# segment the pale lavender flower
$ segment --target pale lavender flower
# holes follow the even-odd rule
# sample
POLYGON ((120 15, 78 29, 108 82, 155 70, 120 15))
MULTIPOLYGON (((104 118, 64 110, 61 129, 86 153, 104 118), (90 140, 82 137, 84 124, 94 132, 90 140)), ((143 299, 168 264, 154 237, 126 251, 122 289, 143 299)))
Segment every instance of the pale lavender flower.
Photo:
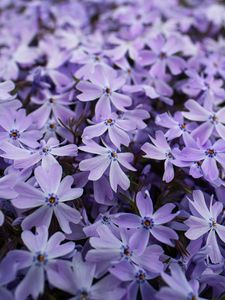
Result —
POLYGON ((175 159, 173 155, 173 151, 167 141, 165 136, 162 131, 156 131, 155 138, 155 139, 150 136, 149 136, 153 144, 151 144, 147 142, 141 147, 141 150, 145 152, 145 153, 144 157, 152 159, 162 160, 166 161, 164 163, 164 169, 163 180, 167 182, 170 182, 174 177, 174 170, 173 165, 177 165, 179 162, 175 159))
MULTIPOLYGON (((54 281, 54 276, 49 272, 57 266, 60 262, 59 258, 71 253, 74 249, 75 245, 73 242, 68 242, 61 244, 65 239, 64 233, 57 232, 48 239, 48 230, 46 226, 37 227, 35 234, 27 230, 23 231, 22 236, 23 242, 28 249, 29 250, 11 250, 0 265, 0 278, 6 276, 5 272, 11 273, 10 276, 15 275, 19 270, 26 269, 27 271, 24 278, 17 286, 15 292, 15 300, 26 300, 30 294, 35 299, 44 292, 45 272, 48 280, 51 285, 54 281)), ((61 260, 61 264, 66 264, 66 262, 61 260)))
POLYGON ((217 180, 219 176, 219 172, 218 165, 222 167, 223 168, 225 168, 225 141, 221 139, 218 139, 213 145, 210 143, 206 144, 204 147, 193 144, 182 149, 178 156, 176 152, 177 157, 181 160, 185 162, 194 162, 200 165, 202 171, 205 178, 211 181, 213 181, 217 180))
POLYGON ((142 295, 142 300, 148 300, 150 296, 152 298, 151 299, 155 300, 155 289, 148 283, 148 279, 150 279, 155 276, 151 276, 140 267, 136 266, 132 266, 132 265, 126 262, 121 262, 120 264, 116 265, 112 268, 110 268, 110 273, 112 274, 123 282, 127 282, 128 283, 127 288, 127 299, 137 299, 138 290, 140 289, 141 297, 142 295))
POLYGON ((225 108, 222 108, 217 111, 213 110, 212 104, 209 104, 206 108, 200 105, 197 101, 193 100, 189 100, 185 103, 185 107, 190 111, 188 112, 182 112, 183 116, 188 119, 194 121, 202 122, 203 123, 199 126, 192 132, 192 136, 202 144, 206 143, 213 133, 214 129, 215 129, 218 134, 221 138, 225 140, 225 108))
POLYGON ((73 181, 73 176, 65 176, 62 181, 62 167, 58 164, 53 164, 48 170, 44 169, 40 166, 35 169, 35 178, 40 188, 36 188, 27 182, 25 183, 18 183, 15 189, 18 193, 18 196, 11 201, 15 207, 25 210, 33 208, 38 208, 33 212, 24 218, 22 225, 22 229, 29 229, 35 226, 39 226, 44 225, 49 227, 53 214, 54 213, 62 230, 66 233, 71 233, 70 223, 79 223, 81 219, 80 213, 74 208, 64 203, 78 198, 82 195, 84 189, 78 188, 71 188, 73 181))
POLYGON ((57 267, 53 270, 51 270, 52 277, 54 278, 53 286, 61 289, 69 293, 74 296, 70 300, 86 299, 93 300, 102 300, 107 299, 112 300, 116 299, 120 300, 124 294, 124 289, 119 286, 120 281, 116 279, 109 275, 105 277, 98 282, 93 285, 93 281, 95 277, 96 269, 96 265, 90 262, 84 261, 81 255, 78 251, 74 256, 72 262, 73 270, 67 265, 57 267))
POLYGON ((79 149, 88 153, 97 154, 97 156, 90 158, 84 160, 80 162, 79 167, 81 171, 90 171, 88 178, 93 181, 100 179, 109 167, 109 179, 112 189, 116 192, 119 185, 122 189, 126 190, 130 187, 130 182, 128 178, 122 169, 120 165, 127 169, 133 171, 137 171, 130 163, 133 159, 133 154, 126 152, 122 153, 116 152, 113 148, 106 146, 104 147, 99 145, 95 142, 93 140, 85 141, 86 145, 84 146, 80 146, 79 149))
POLYGON ((95 73, 89 76, 90 81, 81 81, 77 84, 76 88, 83 93, 77 96, 78 100, 85 102, 94 100, 99 99, 95 107, 96 119, 98 120, 102 118, 106 118, 110 115, 112 111, 111 104, 112 103, 114 107, 120 111, 125 111, 127 107, 132 104, 132 99, 127 95, 122 94, 117 91, 124 85, 125 81, 125 77, 118 77, 115 70, 102 67, 95 67, 95 73))
POLYGON ((109 132, 108 133, 109 138, 114 145, 120 150, 120 146, 123 145, 128 146, 130 142, 130 138, 128 132, 132 131, 132 130, 136 129, 136 124, 131 122, 129 119, 121 118, 115 113, 111 113, 106 119, 101 120, 96 124, 89 126, 84 129, 82 137, 85 139, 91 139, 95 137, 102 136, 105 132, 109 132))
POLYGON ((159 292, 157 294, 156 298, 162 300, 170 299, 179 300, 198 300, 206 300, 206 299, 198 296, 199 294, 199 281, 195 280, 188 281, 184 273, 178 264, 174 263, 170 265, 170 269, 171 275, 166 274, 168 273, 163 272, 161 275, 164 280, 169 286, 170 287, 165 287, 161 288, 159 292))
POLYGON ((8 141, 13 144, 18 146, 23 145, 30 147, 35 148, 39 146, 38 140, 42 138, 42 133, 39 131, 32 128, 33 126, 32 119, 30 115, 26 116, 26 111, 23 109, 16 111, 15 110, 9 111, 4 111, 0 116, 0 129, 1 127, 0 136, 0 141, 4 143, 8 141))
POLYGON ((198 239, 202 237, 208 233, 206 243, 206 245, 210 247, 209 255, 213 263, 219 263, 222 259, 220 248, 217 241, 217 235, 225 243, 225 226, 218 223, 217 220, 218 216, 221 214, 223 207, 222 203, 217 201, 213 203, 213 196, 211 197, 209 209, 207 206, 204 198, 204 194, 199 190, 195 190, 193 193, 193 201, 189 200, 190 206, 193 216, 190 216, 189 219, 184 222, 189 228, 185 234, 189 239, 194 240, 198 239))
POLYGON ((142 243, 140 239, 135 243, 133 242, 136 235, 130 233, 124 229, 120 229, 118 233, 114 233, 110 230, 108 226, 101 226, 96 229, 99 237, 90 237, 90 244, 94 249, 89 250, 85 258, 89 261, 105 265, 105 267, 109 267, 113 264, 117 264, 123 261, 127 261, 133 264, 138 265, 145 269, 147 271, 156 274, 160 273, 163 269, 163 265, 161 261, 160 262, 160 257, 163 253, 162 248, 157 245, 151 245, 147 247, 147 245, 145 242, 144 246, 140 246, 142 243))
POLYGON ((166 204, 158 209, 157 211, 153 212, 153 204, 150 196, 147 190, 145 193, 139 192, 136 198, 136 202, 140 215, 140 216, 134 214, 128 213, 119 213, 113 221, 117 224, 122 228, 127 228, 136 229, 133 234, 131 238, 130 243, 133 247, 143 251, 149 243, 149 238, 151 235, 156 239, 161 242, 172 246, 174 245, 172 241, 178 239, 176 232, 172 229, 163 225, 169 222, 175 218, 179 213, 170 213, 175 207, 173 203, 166 204))
POLYGON ((140 51, 139 58, 138 60, 140 64, 145 66, 147 65, 151 65, 150 74, 155 77, 161 78, 165 77, 166 73, 166 67, 168 67, 170 71, 173 75, 178 75, 184 70, 185 66, 185 61, 180 57, 176 55, 178 52, 182 51, 182 44, 180 39, 176 35, 172 35, 166 40, 163 35, 159 33, 159 35, 151 39, 148 43, 152 51, 146 50, 140 51))
POLYGON ((55 157, 62 156, 77 156, 77 146, 73 144, 66 145, 61 147, 58 140, 54 138, 50 138, 46 143, 45 139, 40 141, 40 147, 36 149, 32 149, 20 148, 10 143, 5 143, 0 146, 0 150, 4 151, 0 156, 9 159, 13 160, 15 168, 20 168, 25 169, 33 166, 41 162, 42 167, 47 169, 53 164, 58 163, 55 157))

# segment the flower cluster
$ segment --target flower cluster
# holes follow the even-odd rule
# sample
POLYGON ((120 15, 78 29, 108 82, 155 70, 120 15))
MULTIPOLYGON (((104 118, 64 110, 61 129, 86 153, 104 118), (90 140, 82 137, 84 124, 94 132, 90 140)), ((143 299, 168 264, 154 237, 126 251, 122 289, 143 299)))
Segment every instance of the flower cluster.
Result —
POLYGON ((61 299, 82 300, 169 300, 223 300, 225 296, 225 62, 225 4, 218 0, 15 0, 0 0, 0 203, 0 300, 57 300, 61 299))

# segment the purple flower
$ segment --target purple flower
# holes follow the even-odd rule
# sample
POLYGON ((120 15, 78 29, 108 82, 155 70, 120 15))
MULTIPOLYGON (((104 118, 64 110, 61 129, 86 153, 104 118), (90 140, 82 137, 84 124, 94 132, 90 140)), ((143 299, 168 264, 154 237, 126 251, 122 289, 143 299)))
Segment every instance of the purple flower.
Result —
POLYGON ((112 300, 116 299, 120 300, 124 294, 124 289, 119 286, 119 281, 111 276, 110 275, 105 277, 98 282, 93 285, 93 281, 95 277, 96 269, 96 265, 92 263, 83 260, 81 255, 78 251, 74 256, 72 261, 73 271, 68 265, 64 265, 57 268, 51 271, 52 276, 54 279, 53 287, 54 286, 61 289, 75 296, 69 299, 74 300, 81 299, 100 300, 107 299, 112 300))
POLYGON ((1 128, 0 137, 1 142, 10 142, 18 146, 23 145, 30 147, 35 148, 39 146, 38 140, 42 137, 42 133, 40 131, 32 129, 32 120, 30 116, 26 116, 26 114, 25 110, 21 109, 17 111, 12 111, 8 112, 6 111, 1 115, 0 120, 0 124, 1 128))
POLYGON ((163 269, 163 264, 159 259, 163 252, 160 246, 156 245, 151 245, 147 247, 147 242, 144 246, 139 246, 138 243, 140 244, 140 239, 137 244, 133 242, 135 233, 131 236, 127 231, 122 229, 117 233, 114 234, 109 228, 108 226, 101 226, 96 229, 98 237, 90 237, 90 243, 94 249, 89 250, 86 256, 86 260, 100 264, 104 264, 107 266, 120 263, 123 261, 127 261, 132 264, 140 266, 149 272, 157 274, 163 269))
POLYGON ((208 76, 206 77, 202 75, 199 75, 196 71, 192 71, 190 70, 185 73, 190 77, 187 81, 182 87, 183 92, 191 97, 198 97, 201 99, 210 103, 217 102, 215 103, 220 103, 224 97, 225 93, 223 87, 222 89, 223 81, 220 79, 216 79, 212 76, 208 76))
POLYGON ((132 39, 128 38, 122 39, 114 35, 111 35, 108 40, 110 44, 115 45, 115 47, 113 49, 105 50, 105 54, 106 54, 111 57, 115 61, 117 61, 127 56, 125 55, 128 55, 131 59, 136 60, 138 56, 138 51, 143 47, 143 43, 140 38, 132 39))
POLYGON ((99 99, 95 107, 96 120, 99 120, 103 118, 106 118, 112 113, 111 104, 112 103, 114 107, 120 111, 125 111, 127 107, 131 105, 132 101, 130 97, 126 95, 116 92, 125 84, 125 79, 122 77, 117 77, 116 72, 112 69, 101 67, 96 67, 94 74, 89 76, 90 81, 81 81, 77 84, 76 88, 83 93, 76 97, 81 101, 85 102, 94 100, 99 99))
POLYGON ((156 298, 162 300, 170 299, 179 300, 196 300, 194 299, 202 300, 206 300, 206 299, 198 296, 199 294, 199 282, 196 280, 192 280, 188 282, 188 281, 185 275, 179 266, 175 263, 174 263, 170 265, 170 269, 171 275, 169 275, 163 272, 161 275, 164 280, 169 286, 170 287, 162 287, 158 294, 156 298))
POLYGON ((193 191, 193 202, 189 198, 191 209, 193 216, 190 216, 189 219, 184 222, 189 228, 185 234, 189 239, 194 240, 198 239, 208 233, 206 244, 208 246, 210 246, 210 257, 213 263, 219 263, 222 259, 221 252, 217 240, 217 234, 221 240, 225 243, 225 226, 219 224, 217 220, 222 211, 223 207, 222 203, 218 202, 213 202, 213 195, 211 198, 210 203, 210 207, 208 208, 205 201, 203 193, 199 190, 195 190, 197 191, 193 191))
POLYGON ((152 300, 156 299, 154 298, 155 293, 155 289, 148 283, 148 279, 151 279, 151 276, 142 269, 136 266, 131 265, 126 262, 123 262, 118 265, 117 265, 110 269, 111 274, 112 274, 119 279, 124 282, 128 282, 127 289, 127 299, 137 299, 138 290, 140 289, 141 297, 142 295, 142 300, 148 300, 150 296, 152 300))
POLYGON ((163 180, 167 182, 170 182, 174 177, 174 170, 173 165, 177 165, 178 161, 174 158, 173 154, 173 151, 167 141, 165 136, 162 131, 156 131, 155 139, 150 136, 149 136, 151 140, 154 145, 151 144, 146 142, 141 148, 141 150, 145 152, 145 156, 144 157, 152 159, 162 160, 166 161, 164 163, 164 169, 163 180))
POLYGON ((42 167, 48 169, 52 165, 57 163, 55 156, 77 156, 77 146, 72 144, 67 145, 59 147, 60 145, 59 141, 54 138, 50 138, 47 142, 43 139, 40 143, 40 147, 36 149, 30 149, 20 148, 13 145, 9 143, 5 143, 0 145, 0 149, 5 152, 0 155, 0 156, 9 159, 13 160, 15 168, 20 168, 25 169, 33 166, 40 162, 41 162, 42 167))
POLYGON ((15 188, 19 195, 15 199, 11 200, 14 206, 20 209, 30 209, 40 207, 24 218, 22 225, 23 229, 29 229, 35 226, 39 226, 44 225, 49 227, 53 214, 54 213, 62 230, 66 233, 71 233, 70 222, 76 224, 80 222, 81 218, 80 213, 74 208, 64 203, 78 198, 82 195, 84 189, 78 188, 71 188, 73 181, 73 176, 65 176, 61 182, 62 174, 62 167, 58 164, 52 164, 47 171, 40 166, 35 169, 35 178, 40 188, 36 188, 27 182, 25 183, 22 182, 17 184, 16 188, 15 188))
POLYGON ((156 117, 156 124, 157 124, 166 128, 168 128, 168 130, 165 134, 165 136, 168 140, 168 141, 172 140, 181 136, 183 137, 184 141, 188 138, 187 135, 189 135, 192 129, 192 126, 189 124, 185 123, 181 112, 176 112, 173 117, 167 113, 164 113, 156 117))
POLYGON ((172 229, 168 227, 161 225, 169 222, 175 218, 179 213, 179 212, 172 214, 171 212, 175 207, 175 205, 170 203, 160 207, 157 211, 153 212, 153 205, 152 201, 148 192, 146 191, 145 193, 139 192, 137 195, 136 202, 140 215, 138 216, 134 214, 128 213, 119 213, 116 219, 115 218, 115 223, 119 225, 119 227, 136 229, 133 234, 130 241, 132 247, 139 249, 141 251, 146 248, 149 242, 150 234, 156 239, 163 243, 173 246, 173 242, 170 240, 174 240, 178 239, 176 232, 172 229))
POLYGON ((210 104, 210 107, 206 108, 202 107, 197 101, 193 100, 188 100, 185 104, 186 108, 189 109, 189 112, 182 112, 184 117, 190 120, 195 121, 202 122, 204 123, 199 126, 192 132, 192 136, 202 144, 206 143, 207 141, 213 133, 214 129, 215 129, 218 134, 221 138, 225 140, 225 125, 224 127, 225 121, 224 122, 225 114, 225 108, 221 108, 219 111, 215 112, 212 110, 212 106, 210 104))
POLYGON ((117 114, 113 113, 106 117, 108 118, 102 120, 96 124, 89 126, 85 128, 82 137, 85 139, 91 139, 95 137, 102 136, 105 132, 109 132, 108 133, 109 138, 114 145, 120 150, 120 146, 123 145, 128 146, 130 142, 130 138, 127 132, 131 131, 135 129, 136 129, 135 123, 131 123, 129 119, 125 119, 119 118, 117 114))
POLYGON ((147 50, 143 50, 140 54, 139 61, 140 64, 145 66, 147 65, 151 65, 150 74, 155 77, 162 78, 166 75, 166 67, 168 66, 170 72, 174 75, 178 75, 184 70, 185 66, 185 61, 180 57, 174 54, 182 51, 182 47, 181 40, 175 36, 171 36, 166 40, 163 35, 159 34, 159 35, 149 41, 148 44, 152 51, 147 50))
MULTIPOLYGON (((43 226, 37 228, 35 234, 30 231, 25 230, 22 234, 22 238, 23 242, 28 249, 28 251, 24 250, 13 250, 5 257, 0 266, 0 278, 9 276, 4 272, 9 272, 11 277, 13 275, 15 276, 17 272, 23 269, 27 269, 24 279, 17 285, 15 292, 15 299, 26 300, 30 294, 35 299, 44 292, 45 272, 49 283, 53 284, 54 280, 51 270, 55 268, 60 261, 58 258, 62 257, 72 252, 74 249, 75 244, 72 242, 68 242, 61 244, 65 239, 64 233, 58 232, 54 233, 48 240, 48 231, 47 227, 43 226)), ((67 263, 61 260, 61 264, 67 263)))
POLYGON ((200 147, 196 148, 196 145, 192 145, 184 148, 177 157, 181 160, 188 162, 194 162, 198 163, 201 167, 203 174, 208 180, 213 181, 217 180, 219 176, 219 171, 217 163, 224 168, 225 164, 225 141, 220 139, 219 139, 212 145, 209 143, 203 147, 200 147))
POLYGON ((69 119, 74 117, 75 116, 74 111, 70 110, 68 106, 73 104, 72 99, 73 101, 73 93, 55 94, 50 93, 50 91, 46 90, 45 90, 40 93, 38 97, 33 97, 31 98, 32 102, 41 106, 30 114, 33 120, 37 125, 38 128, 42 128, 49 119, 52 113, 56 120, 60 120, 64 122, 65 123, 67 123, 69 119))
POLYGON ((122 189, 126 190, 130 187, 130 182, 128 178, 120 166, 121 165, 127 169, 133 171, 137 170, 129 163, 133 160, 133 155, 130 153, 124 152, 126 153, 119 153, 112 148, 108 147, 104 147, 99 145, 92 140, 87 141, 85 146, 80 146, 79 149, 86 152, 96 154, 98 155, 95 157, 86 159, 80 162, 79 167, 81 171, 90 171, 88 178, 91 180, 95 181, 101 178, 110 166, 109 175, 109 179, 112 189, 116 192, 119 185, 122 189))

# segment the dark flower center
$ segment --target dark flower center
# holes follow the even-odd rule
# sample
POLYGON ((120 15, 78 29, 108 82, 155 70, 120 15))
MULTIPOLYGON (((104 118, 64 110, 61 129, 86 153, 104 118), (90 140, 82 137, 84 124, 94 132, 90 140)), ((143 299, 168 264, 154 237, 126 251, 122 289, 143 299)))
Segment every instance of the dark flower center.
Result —
POLYGON ((80 300, 87 300, 88 298, 88 292, 84 290, 82 291, 80 291, 78 296, 80 297, 76 299, 80 300))
POLYGON ((124 259, 129 260, 131 258, 132 254, 132 252, 128 246, 122 246, 121 249, 121 257, 126 258, 124 259))
POLYGON ((214 218, 210 218, 210 222, 209 225, 211 229, 215 229, 215 228, 217 225, 217 223, 215 219, 214 218))
POLYGON ((107 216, 103 216, 102 219, 102 223, 105 224, 110 224, 110 218, 107 216))
POLYGON ((154 225, 154 223, 153 219, 149 218, 144 218, 142 221, 142 226, 146 229, 151 229, 154 225))
POLYGON ((162 52, 161 52, 159 56, 160 58, 161 59, 167 58, 166 57, 166 53, 162 52))
POLYGON ((214 149, 207 149, 205 153, 206 155, 210 157, 213 157, 217 154, 216 153, 214 149))
POLYGON ((111 93, 111 90, 108 86, 105 90, 106 93, 109 94, 111 93))
POLYGON ((56 128, 56 124, 54 123, 52 123, 49 125, 50 129, 55 129, 56 128))
POLYGON ((12 138, 14 140, 18 139, 20 136, 20 134, 18 130, 14 129, 12 131, 11 129, 9 136, 10 134, 10 138, 12 138))
POLYGON ((35 254, 37 255, 35 256, 34 256, 33 260, 37 266, 39 266, 43 265, 47 263, 47 255, 44 253, 39 252, 35 254))
POLYGON ((111 153, 111 157, 114 158, 114 159, 118 157, 117 152, 113 151, 111 153))
POLYGON ((46 155, 52 150, 50 148, 46 146, 47 147, 43 147, 42 149, 42 153, 45 155, 46 155))
POLYGON ((185 131, 187 126, 187 124, 185 123, 181 124, 180 123, 180 128, 185 131))
POLYGON ((49 101, 51 104, 54 103, 54 99, 52 98, 50 98, 49 101))
POLYGON ((45 256, 41 254, 37 256, 37 260, 41 263, 43 263, 45 260, 45 256))
POLYGON ((213 115, 210 116, 209 119, 212 123, 218 122, 218 120, 217 116, 213 114, 213 115))
POLYGON ((146 279, 146 274, 142 271, 141 270, 136 274, 135 278, 136 277, 138 283, 143 283, 146 279))
POLYGON ((58 196, 52 193, 50 193, 46 199, 46 202, 48 206, 56 206, 58 204, 58 200, 59 200, 58 196))
POLYGON ((111 126, 114 124, 114 120, 110 118, 106 120, 105 123, 106 125, 111 126))
POLYGON ((165 153, 166 158, 173 159, 173 156, 171 152, 166 152, 168 153, 165 153))

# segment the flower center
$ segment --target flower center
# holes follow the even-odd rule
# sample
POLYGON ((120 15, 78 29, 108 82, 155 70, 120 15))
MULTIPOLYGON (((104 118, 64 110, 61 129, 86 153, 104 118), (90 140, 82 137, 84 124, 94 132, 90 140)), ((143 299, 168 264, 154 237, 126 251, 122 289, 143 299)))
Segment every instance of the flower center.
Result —
POLYGON ((216 115, 215 114, 211 114, 213 115, 209 116, 209 119, 211 123, 215 123, 218 122, 218 119, 216 115))
POLYGON ((17 140, 20 136, 20 134, 18 130, 14 129, 12 129, 9 134, 10 138, 14 139, 12 140, 17 140))
POLYGON ((58 204, 58 200, 59 200, 58 196, 53 193, 48 194, 48 197, 46 197, 46 202, 48 206, 56 206, 58 204))
POLYGON ((142 221, 142 226, 146 229, 151 229, 154 225, 154 220, 150 218, 146 218, 146 216, 142 221))
POLYGON ((122 246, 121 249, 121 256, 128 260, 129 260, 132 255, 132 252, 128 246, 122 246))
POLYGON ((209 225, 211 229, 215 229, 215 228, 217 225, 217 223, 215 219, 214 218, 210 218, 209 223, 209 225))
POLYGON ((216 154, 215 150, 213 149, 207 149, 205 153, 208 157, 214 157, 216 154))
POLYGON ((102 219, 102 223, 108 225, 106 224, 110 224, 110 218, 107 216, 103 216, 102 219))
POLYGON ((85 291, 81 291, 79 294, 79 296, 78 300, 87 300, 88 298, 88 292, 84 290, 85 291))
POLYGON ((54 103, 54 99, 52 98, 50 98, 49 101, 51 104, 54 103))
POLYGON ((186 131, 187 124, 185 123, 181 124, 180 123, 180 128, 181 130, 186 131))
POLYGON ((47 146, 45 147, 43 147, 42 150, 42 154, 46 155, 51 152, 51 149, 47 146))
POLYGON ((146 279, 146 275, 141 269, 138 273, 137 272, 135 276, 138 283, 143 283, 146 279))
POLYGON ((110 118, 106 120, 105 123, 107 125, 112 126, 114 124, 114 120, 110 118))
POLYGON ((166 158, 171 159, 173 159, 173 156, 171 152, 166 152, 168 153, 165 153, 166 158))
POLYGON ((118 156, 116 151, 110 151, 110 154, 109 155, 110 159, 114 161, 118 159, 117 158, 118 156))
POLYGON ((47 254, 39 252, 37 252, 33 259, 33 260, 37 266, 45 265, 47 262, 47 254))
POLYGON ((53 130, 56 129, 56 124, 54 123, 50 123, 49 126, 49 128, 53 130))
POLYGON ((105 90, 106 94, 108 94, 108 96, 111 92, 111 90, 108 86, 105 90))
POLYGON ((159 56, 161 60, 162 59, 165 59, 166 57, 166 53, 162 52, 161 52, 159 56))

